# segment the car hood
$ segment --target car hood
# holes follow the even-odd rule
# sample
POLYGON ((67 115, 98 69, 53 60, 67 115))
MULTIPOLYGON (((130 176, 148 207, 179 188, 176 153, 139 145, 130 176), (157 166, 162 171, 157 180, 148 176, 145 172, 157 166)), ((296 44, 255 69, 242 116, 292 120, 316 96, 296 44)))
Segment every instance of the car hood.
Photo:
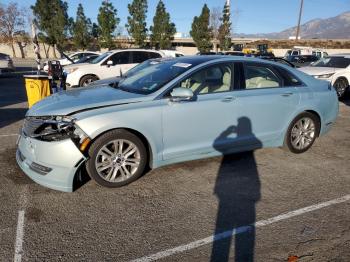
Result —
POLYGON ((83 68, 90 65, 90 66, 93 64, 89 63, 83 63, 75 64, 71 63, 71 64, 65 66, 64 69, 66 70, 70 68, 83 68))
POLYGON ((63 115, 69 115, 79 111, 83 111, 101 107, 112 106, 122 104, 139 102, 152 99, 148 96, 140 94, 130 93, 107 86, 100 86, 96 87, 91 87, 68 91, 60 92, 52 95, 34 104, 27 112, 26 116, 40 116, 63 115))
POLYGON ((337 69, 338 70, 339 70, 338 68, 326 67, 322 67, 306 66, 308 67, 299 68, 299 70, 307 74, 312 75, 319 75, 335 73, 337 69))
POLYGON ((89 86, 106 85, 108 85, 116 83, 120 81, 121 77, 109 77, 111 78, 107 78, 99 80, 92 82, 89 86))

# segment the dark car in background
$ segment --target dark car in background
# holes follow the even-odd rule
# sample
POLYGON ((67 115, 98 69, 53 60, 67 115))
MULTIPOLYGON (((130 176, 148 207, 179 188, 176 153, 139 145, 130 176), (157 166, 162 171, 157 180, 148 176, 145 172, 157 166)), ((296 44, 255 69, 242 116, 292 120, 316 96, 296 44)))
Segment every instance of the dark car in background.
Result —
POLYGON ((4 53, 0 53, 0 75, 4 73, 6 73, 13 72, 15 68, 13 64, 13 62, 10 56, 4 53))

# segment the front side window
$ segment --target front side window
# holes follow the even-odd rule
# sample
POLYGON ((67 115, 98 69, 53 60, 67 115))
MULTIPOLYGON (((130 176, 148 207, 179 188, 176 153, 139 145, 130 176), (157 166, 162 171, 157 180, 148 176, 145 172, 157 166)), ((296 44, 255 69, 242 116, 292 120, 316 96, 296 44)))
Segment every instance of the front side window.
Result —
POLYGON ((96 64, 104 60, 104 59, 112 54, 111 52, 108 52, 104 53, 100 55, 91 61, 92 64, 96 64))
POLYGON ((268 67, 264 65, 254 64, 246 64, 245 67, 245 83, 246 89, 270 88, 276 87, 280 87, 280 80, 276 74, 268 67))
POLYGON ((181 82, 179 87, 189 88, 196 94, 208 94, 213 93, 226 92, 231 90, 231 85, 233 78, 233 65, 229 64, 219 64, 200 70, 181 82))
POLYGON ((71 57, 71 60, 75 61, 76 60, 80 59, 82 56, 82 54, 80 53, 78 54, 76 54, 71 57))

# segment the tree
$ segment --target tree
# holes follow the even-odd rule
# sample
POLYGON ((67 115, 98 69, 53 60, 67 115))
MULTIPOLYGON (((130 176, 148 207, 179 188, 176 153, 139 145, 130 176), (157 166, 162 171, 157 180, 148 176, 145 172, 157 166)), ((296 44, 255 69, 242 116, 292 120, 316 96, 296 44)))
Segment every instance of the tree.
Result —
POLYGON ((205 4, 202 9, 201 15, 199 17, 195 16, 193 20, 192 27, 192 31, 191 29, 190 34, 194 41, 197 47, 200 52, 209 52, 211 49, 212 45, 211 41, 212 37, 212 31, 209 25, 210 15, 210 11, 206 4, 205 4))
POLYGON ((24 26, 25 22, 24 15, 24 11, 18 7, 18 3, 11 2, 6 6, 0 6, 0 35, 6 44, 8 44, 12 49, 13 56, 16 57, 16 54, 14 46, 16 36, 15 35, 16 32, 21 30, 24 26))
POLYGON ((218 40, 219 33, 219 29, 221 24, 221 8, 219 7, 215 7, 211 9, 210 16, 210 27, 212 31, 212 37, 217 40, 218 40))
POLYGON ((151 35, 150 37, 151 41, 151 45, 161 49, 169 49, 171 46, 171 39, 172 41, 175 33, 176 33, 176 29, 175 24, 170 21, 170 15, 166 10, 165 6, 162 0, 160 0, 157 6, 155 15, 153 19, 153 26, 150 27, 151 35))
POLYGON ((147 16, 146 15, 148 6, 147 1, 148 0, 133 0, 132 4, 128 4, 128 8, 130 16, 127 17, 128 22, 129 23, 125 25, 129 34, 134 38, 135 44, 139 46, 139 47, 143 47, 145 46, 145 42, 147 35, 146 20, 147 16))
MULTIPOLYGON (((35 17, 34 21, 39 30, 46 35, 46 39, 50 45, 57 46, 60 50, 64 45, 69 27, 69 21, 67 12, 68 8, 68 4, 61 0, 37 0, 34 6, 31 6, 33 13, 35 17)), ((54 52, 54 56, 56 57, 55 48, 53 48, 54 52)))
POLYGON ((97 24, 95 23, 92 24, 91 34, 93 38, 98 39, 99 35, 99 28, 97 24))
POLYGON ((112 3, 108 2, 108 0, 103 0, 102 3, 101 7, 99 9, 99 13, 97 18, 99 26, 99 30, 100 34, 99 39, 101 46, 110 49, 114 47, 115 46, 113 41, 114 33, 120 21, 120 20, 117 16, 117 11, 114 7, 112 3))
POLYGON ((224 51, 229 50, 232 44, 231 39, 231 31, 230 12, 230 6, 226 4, 225 5, 223 11, 223 15, 221 19, 222 23, 219 28, 219 34, 218 36, 220 44, 220 48, 224 51))
POLYGON ((75 22, 73 22, 73 41, 76 47, 80 49, 86 49, 89 45, 91 41, 91 33, 92 27, 90 19, 86 18, 83 7, 80 3, 77 9, 77 13, 75 22))

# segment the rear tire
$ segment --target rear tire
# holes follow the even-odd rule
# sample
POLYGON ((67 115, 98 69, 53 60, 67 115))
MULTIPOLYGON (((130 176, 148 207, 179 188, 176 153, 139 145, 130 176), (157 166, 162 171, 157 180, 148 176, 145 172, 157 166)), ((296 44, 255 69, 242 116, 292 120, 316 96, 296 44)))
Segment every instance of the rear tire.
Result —
POLYGON ((284 146, 288 150, 293 153, 298 154, 305 152, 310 149, 319 134, 320 128, 320 122, 317 116, 313 114, 308 112, 304 112, 296 117, 290 124, 285 137, 284 146))
POLYGON ((338 78, 333 85, 337 93, 339 99, 340 99, 344 98, 348 90, 349 86, 348 80, 347 79, 342 77, 343 78, 338 78))
POLYGON ((112 188, 124 186, 138 179, 144 172, 147 161, 147 153, 144 143, 135 135, 125 130, 119 129, 108 132, 97 139, 88 150, 89 158, 86 164, 87 171, 90 177, 98 184, 102 186, 112 188))
POLYGON ((87 75, 85 76, 84 76, 80 79, 79 84, 80 87, 84 87, 97 80, 99 79, 96 76, 92 75, 87 75))

